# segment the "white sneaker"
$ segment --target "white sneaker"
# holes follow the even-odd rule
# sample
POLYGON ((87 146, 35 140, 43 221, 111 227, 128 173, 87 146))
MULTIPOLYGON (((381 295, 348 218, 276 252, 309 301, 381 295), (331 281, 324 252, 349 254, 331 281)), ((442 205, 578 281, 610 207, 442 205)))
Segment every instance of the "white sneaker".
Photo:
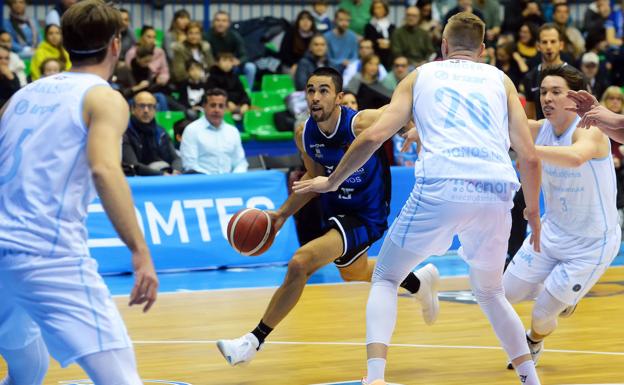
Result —
POLYGON ((433 264, 429 263, 426 266, 415 272, 415 274, 420 281, 420 286, 419 290, 415 295, 416 299, 421 303, 423 319, 427 325, 431 325, 436 322, 439 312, 438 287, 440 278, 438 269, 433 264))
POLYGON ((249 333, 237 339, 229 340, 221 340, 217 341, 217 347, 228 363, 233 366, 248 364, 253 358, 258 350, 259 344, 259 340, 251 333, 249 333))
POLYGON ((535 343, 531 342, 527 334, 527 341, 531 355, 535 365, 536 367, 543 350, 544 342, 543 340, 539 342, 535 343))

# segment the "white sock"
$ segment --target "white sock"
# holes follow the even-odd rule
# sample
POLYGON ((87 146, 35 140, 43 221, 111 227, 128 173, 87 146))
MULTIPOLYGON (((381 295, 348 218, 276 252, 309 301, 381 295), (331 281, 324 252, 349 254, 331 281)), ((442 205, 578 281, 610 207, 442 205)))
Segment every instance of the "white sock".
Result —
POLYGON ((376 380, 384 380, 384 376, 385 370, 386 360, 382 358, 373 358, 367 360, 367 382, 370 383, 376 380))
POLYGON ((519 365, 516 369, 518 375, 522 384, 525 385, 539 385, 541 384, 537 375, 534 362, 532 360, 528 360, 519 365))

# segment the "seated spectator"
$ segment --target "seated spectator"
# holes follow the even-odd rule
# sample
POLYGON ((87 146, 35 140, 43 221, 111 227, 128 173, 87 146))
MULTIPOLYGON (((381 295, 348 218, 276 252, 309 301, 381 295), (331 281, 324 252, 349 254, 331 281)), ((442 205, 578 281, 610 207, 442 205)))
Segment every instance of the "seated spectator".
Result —
POLYGON ((327 66, 331 66, 327 54, 327 44, 323 35, 317 34, 312 39, 310 43, 309 50, 299 62, 295 73, 294 80, 296 90, 304 90, 306 86, 308 77, 313 73, 316 68, 327 66))
POLYGON ((189 124, 193 122, 194 121, 185 118, 175 122, 173 127, 174 133, 174 145, 176 149, 176 153, 180 156, 180 152, 179 150, 183 135, 185 129, 189 124))
POLYGON ((61 26, 61 19, 63 15, 66 10, 77 2, 77 0, 60 0, 55 7, 50 10, 46 16, 45 21, 45 25, 52 25, 61 26))
POLYGON ((121 16, 122 22, 122 28, 120 32, 121 38, 121 48, 120 57, 124 57, 130 48, 136 45, 136 40, 134 31, 131 26, 130 21, 130 15, 128 9, 120 9, 121 16))
POLYGON ((356 34, 349 29, 351 18, 350 13, 342 9, 338 9, 335 14, 334 24, 334 28, 324 34, 328 49, 327 54, 332 67, 336 68, 341 72, 353 61, 357 60, 357 55, 358 39, 356 34))
POLYGON ((173 45, 172 78, 173 82, 177 84, 185 82, 189 76, 186 70, 186 65, 191 59, 202 64, 204 71, 208 71, 215 63, 210 44, 206 41, 202 40, 202 26, 197 22, 191 22, 187 28, 187 36, 186 41, 173 45))
POLYGON ((494 60, 491 64, 495 66, 506 74, 514 84, 517 89, 529 70, 529 68, 524 58, 515 50, 516 46, 513 42, 509 41, 508 42, 497 45, 496 50, 496 55, 494 60))
POLYGON ((9 67, 10 57, 10 52, 5 46, 0 46, 0 108, 10 99, 12 95, 20 89, 20 84, 19 79, 15 73, 11 71, 9 67))
POLYGON ((188 77, 186 81, 179 85, 178 90, 180 95, 179 100, 186 108, 198 111, 203 109, 201 102, 207 89, 206 74, 202 64, 194 60, 190 60, 185 67, 188 74, 188 77))
POLYGON ((539 33, 538 28, 534 23, 523 23, 519 29, 516 47, 517 52, 524 58, 531 69, 534 65, 538 58, 538 53, 537 42, 539 33))
POLYGON ((356 95, 352 92, 348 91, 343 91, 343 96, 341 101, 341 105, 348 107, 354 111, 358 111, 358 103, 356 95))
POLYGON ((241 120, 243 115, 249 108, 250 100, 240 79, 233 71, 235 62, 235 56, 231 53, 225 52, 221 52, 218 56, 217 64, 211 68, 209 77, 207 81, 207 89, 219 89, 224 90, 227 94, 227 110, 233 114, 236 120, 241 120))
POLYGON ((62 63, 58 59, 52 58, 48 58, 41 64, 40 69, 41 77, 47 77, 56 74, 61 73, 63 70, 62 63))
POLYGON ((599 34, 603 31, 608 20, 611 14, 611 8, 609 0, 598 0, 591 3, 586 10, 583 23, 583 31, 586 35, 587 40, 592 35, 599 34))
POLYGON ((3 22, 3 29, 7 31, 10 35, 12 40, 12 50, 22 58, 31 58, 38 43, 38 29, 35 20, 26 16, 26 0, 7 0, 10 11, 9 18, 3 22))
POLYGON ((501 6, 498 0, 475 0, 473 3, 474 8, 482 13, 486 27, 485 42, 494 43, 500 34, 502 21, 501 18, 501 6))
POLYGON ((405 14, 405 22, 403 26, 395 30, 391 39, 391 49, 394 57, 401 56, 407 57, 411 65, 418 66, 428 61, 435 52, 429 33, 418 27, 420 19, 420 12, 417 7, 411 6, 406 9, 405 14))
POLYGON ((571 24, 570 12, 569 7, 566 3, 562 3, 553 5, 553 21, 564 33, 564 44, 565 42, 564 50, 570 54, 577 61, 585 51, 585 40, 580 31, 571 24))
POLYGON ((294 25, 287 29, 283 38, 280 48, 279 55, 283 65, 287 68, 289 73, 294 74, 297 62, 303 57, 308 50, 309 45, 312 38, 316 33, 316 28, 312 14, 308 11, 304 10, 298 14, 294 25))
POLYGON ((544 23, 544 20, 541 9, 538 2, 533 0, 516 0, 508 2, 504 9, 504 18, 502 27, 502 33, 511 34, 516 34, 522 24, 529 22, 539 26, 544 23))
POLYGON ((6 31, 0 29, 0 46, 4 47, 10 51, 10 55, 9 66, 11 72, 15 73, 19 79, 21 88, 27 84, 27 80, 25 72, 25 64, 23 60, 12 50, 12 40, 10 34, 6 31))
POLYGON ((183 162, 184 170, 189 173, 215 174, 236 173, 246 172, 248 167, 241 141, 240 134, 237 128, 223 121, 224 114, 227 106, 227 94, 224 90, 216 89, 208 89, 203 103, 205 115, 187 126, 183 135, 180 150, 183 162))
POLYGON ((379 68, 380 60, 377 56, 373 54, 362 59, 362 67, 360 72, 353 77, 345 89, 356 95, 362 109, 374 108, 378 108, 389 102, 392 92, 383 86, 379 78, 379 68))
POLYGON ((580 67, 581 71, 592 90, 592 94, 598 98, 602 95, 608 87, 609 83, 606 74, 600 69, 600 60, 597 54, 593 52, 587 52, 582 57, 580 67))
POLYGON ((420 0, 417 2, 417 6, 420 12, 420 16, 419 20, 418 27, 429 33, 434 47, 440 46, 442 31, 441 25, 439 21, 433 18, 433 9, 432 0, 420 0))
POLYGON ((447 23, 450 18, 456 14, 462 12, 468 12, 472 13, 483 21, 485 22, 485 18, 482 12, 478 9, 473 6, 473 0, 457 0, 457 5, 448 11, 444 18, 442 25, 444 29, 444 27, 447 23))
POLYGON ((624 35, 624 0, 620 0, 619 6, 614 7, 613 11, 610 14, 605 24, 606 34, 607 41, 611 47, 618 50, 622 47, 623 43, 624 35))
POLYGON ((395 25, 391 23, 388 17, 389 12, 389 8, 386 2, 382 0, 373 0, 370 11, 371 15, 370 22, 365 26, 364 33, 364 38, 372 41, 375 54, 382 59, 382 64, 385 68, 390 69, 391 65, 392 54, 390 48, 390 38, 395 29, 395 25))
POLYGON ((62 45, 62 39, 60 27, 57 25, 52 24, 45 27, 45 38, 38 46, 32 58, 31 65, 31 77, 33 81, 39 79, 41 75, 40 71, 41 65, 46 59, 51 58, 57 59, 63 64, 63 70, 68 70, 71 68, 71 64, 68 53, 62 45))
POLYGON ((156 82, 156 76, 149 67, 153 60, 154 50, 154 46, 144 46, 140 45, 135 51, 129 67, 123 63, 118 63, 114 75, 119 90, 128 101, 138 93, 144 91, 152 93, 157 100, 157 106, 159 111, 165 111, 169 110, 168 100, 166 96, 160 92, 164 88, 156 82))
MULTIPOLYGON (((367 39, 363 39, 359 42, 359 46, 358 53, 359 57, 358 60, 351 62, 343 72, 343 88, 347 86, 352 78, 358 73, 361 72, 362 62, 362 58, 369 56, 374 54, 373 46, 373 42, 367 39)), ((387 71, 385 67, 380 63, 378 71, 379 79, 380 80, 387 76, 387 71)))
POLYGON ((312 4, 312 9, 311 13, 314 18, 315 22, 315 26, 317 31, 322 34, 331 30, 332 26, 331 20, 329 16, 327 0, 314 0, 312 4))
POLYGON ((387 90, 393 91, 401 80, 403 80, 409 73, 409 64, 408 59, 404 56, 398 56, 393 60, 392 71, 385 76, 382 80, 382 84, 387 90))
POLYGON ((229 52, 233 54, 235 58, 234 62, 236 74, 244 73, 247 79, 249 85, 253 90, 257 68, 255 64, 248 61, 248 56, 243 39, 239 33, 231 28, 231 23, 229 14, 224 11, 218 11, 215 15, 212 22, 212 28, 206 34, 206 40, 210 43, 213 55, 217 56, 222 52, 229 52))
POLYGON ((169 136, 162 127, 158 126, 155 120, 156 100, 152 94, 144 91, 137 94, 134 98, 132 112, 127 130, 123 137, 122 160, 126 170, 131 169, 130 174, 142 176, 155 175, 177 175, 182 173, 182 163, 169 136))
POLYGON ((338 3, 337 7, 344 10, 349 13, 351 19, 348 28, 359 36, 363 36, 365 27, 368 23, 370 21, 371 15, 370 11, 372 0, 342 0, 338 3))
POLYGON ((170 26, 164 37, 164 47, 169 59, 173 59, 174 47, 175 45, 183 43, 186 39, 187 28, 191 21, 189 12, 185 9, 180 9, 174 13, 170 26))
POLYGON ((156 31, 152 26, 144 25, 141 31, 140 38, 138 44, 129 49, 125 56, 125 62, 128 67, 130 67, 133 59, 135 58, 137 49, 139 46, 143 46, 152 49, 152 57, 148 66, 151 72, 151 76, 155 79, 155 83, 161 86, 165 86, 169 83, 170 75, 169 68, 164 50, 162 48, 156 47, 156 31))

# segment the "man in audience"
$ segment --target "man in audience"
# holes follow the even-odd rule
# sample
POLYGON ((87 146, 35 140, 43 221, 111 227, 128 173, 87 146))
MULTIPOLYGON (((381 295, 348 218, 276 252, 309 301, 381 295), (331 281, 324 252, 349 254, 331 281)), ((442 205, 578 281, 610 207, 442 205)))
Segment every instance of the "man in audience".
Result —
MULTIPOLYGON (((364 58, 374 54, 373 41, 366 39, 362 39, 359 43, 359 47, 358 52, 359 58, 348 65, 345 69, 343 73, 343 87, 346 88, 349 82, 355 75, 361 71, 362 61, 364 58)), ((387 71, 381 62, 378 67, 379 81, 386 77, 387 71)))
POLYGON ((27 80, 25 72, 25 64, 23 60, 12 50, 12 39, 10 35, 7 31, 0 30, 0 46, 4 47, 10 51, 9 68, 12 72, 16 74, 19 79, 20 84, 21 88, 27 84, 27 80))
POLYGON ((234 63, 238 73, 244 72, 248 82, 249 86, 253 89, 257 68, 254 63, 248 61, 248 56, 243 39, 239 33, 231 28, 231 23, 229 13, 220 10, 214 16, 210 30, 206 32, 206 39, 210 44, 212 52, 215 57, 222 52, 228 52, 233 53, 235 58, 234 63))
POLYGON ((609 85, 608 79, 604 75, 601 70, 600 65, 599 58, 597 54, 593 52, 586 52, 581 59, 581 71, 585 77, 594 95, 600 98, 609 85))
POLYGON ((5 47, 0 45, 0 108, 9 100, 12 95, 20 89, 20 83, 18 77, 9 69, 10 51, 5 47))
POLYGON ((391 48, 394 57, 403 56, 407 57, 411 65, 418 66, 428 61, 430 57, 435 51, 429 33, 419 27, 420 15, 419 9, 414 6, 406 8, 405 15, 405 24, 401 27, 395 30, 391 38, 391 48))
POLYGON ((363 37, 365 27, 371 19, 371 15, 370 11, 372 0, 341 0, 338 5, 338 8, 342 9, 348 12, 352 18, 349 27, 349 29, 358 35, 363 37))
POLYGON ((356 34, 349 29, 351 18, 349 12, 342 9, 338 9, 335 14, 334 23, 334 28, 324 34, 328 48, 328 56, 331 66, 342 72, 350 63, 357 60, 357 55, 358 39, 356 34))
POLYGON ((182 170, 182 162, 175 150, 173 143, 163 128, 157 125, 155 119, 156 99, 151 93, 144 91, 137 94, 134 98, 132 113, 127 130, 123 137, 123 162, 126 170, 130 169, 130 174, 143 176, 154 175, 179 175, 182 170))
POLYGON ((123 25, 121 31, 121 50, 120 57, 124 57, 130 48, 136 45, 136 40, 134 32, 130 24, 130 15, 128 9, 120 9, 121 17, 123 25))
POLYGON ((408 59, 404 56, 397 56, 393 61, 392 70, 382 81, 382 85, 389 90, 394 90, 398 83, 406 77, 409 73, 409 66, 408 59))
POLYGON ((579 30, 570 23, 570 12, 569 7, 566 3, 554 4, 553 19, 554 24, 560 28, 564 33, 564 40, 565 44, 564 47, 565 51, 572 55, 577 61, 585 50, 585 40, 579 30))
POLYGON ((3 28, 10 34, 12 41, 12 50, 23 58, 30 58, 34 53, 34 51, 38 44, 38 34, 37 23, 33 18, 29 18, 26 14, 26 0, 7 0, 10 11, 8 19, 3 22, 3 28))
POLYGON ((241 141, 240 134, 236 127, 224 122, 223 118, 227 105, 227 93, 223 90, 215 88, 206 91, 205 98, 203 103, 205 115, 187 126, 184 132, 180 148, 184 169, 188 173, 218 174, 246 172, 248 167, 241 141))

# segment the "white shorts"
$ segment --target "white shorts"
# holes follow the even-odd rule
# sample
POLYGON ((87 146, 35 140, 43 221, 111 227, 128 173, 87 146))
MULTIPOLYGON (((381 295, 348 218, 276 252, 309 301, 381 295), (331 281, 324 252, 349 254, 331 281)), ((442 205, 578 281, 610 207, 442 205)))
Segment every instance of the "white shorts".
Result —
POLYGON ((0 303, 0 348, 13 350, 25 347, 38 337, 42 336, 51 355, 64 367, 84 356, 108 350, 128 348, 132 346, 122 319, 106 285, 97 271, 97 262, 91 257, 81 257, 48 258, 20 253, 0 250, 0 292, 2 296, 0 303))
POLYGON ((483 270, 498 270, 504 265, 511 225, 512 194, 507 194, 504 198, 499 195, 486 192, 465 191, 466 184, 473 182, 453 180, 424 181, 419 177, 407 202, 389 230, 389 238, 399 247, 425 257, 433 255, 442 255, 448 251, 456 234, 462 246, 459 250, 459 254, 470 266, 483 270))
POLYGON ((511 274, 524 281, 537 284, 543 284, 550 294, 565 304, 570 305, 576 304, 588 292, 604 273, 618 253, 621 245, 621 233, 619 228, 611 234, 602 238, 589 238, 566 234, 554 225, 546 221, 542 224, 541 239, 541 252, 537 253, 533 250, 533 246, 529 244, 529 237, 526 238, 522 246, 513 259, 507 270, 511 274))

